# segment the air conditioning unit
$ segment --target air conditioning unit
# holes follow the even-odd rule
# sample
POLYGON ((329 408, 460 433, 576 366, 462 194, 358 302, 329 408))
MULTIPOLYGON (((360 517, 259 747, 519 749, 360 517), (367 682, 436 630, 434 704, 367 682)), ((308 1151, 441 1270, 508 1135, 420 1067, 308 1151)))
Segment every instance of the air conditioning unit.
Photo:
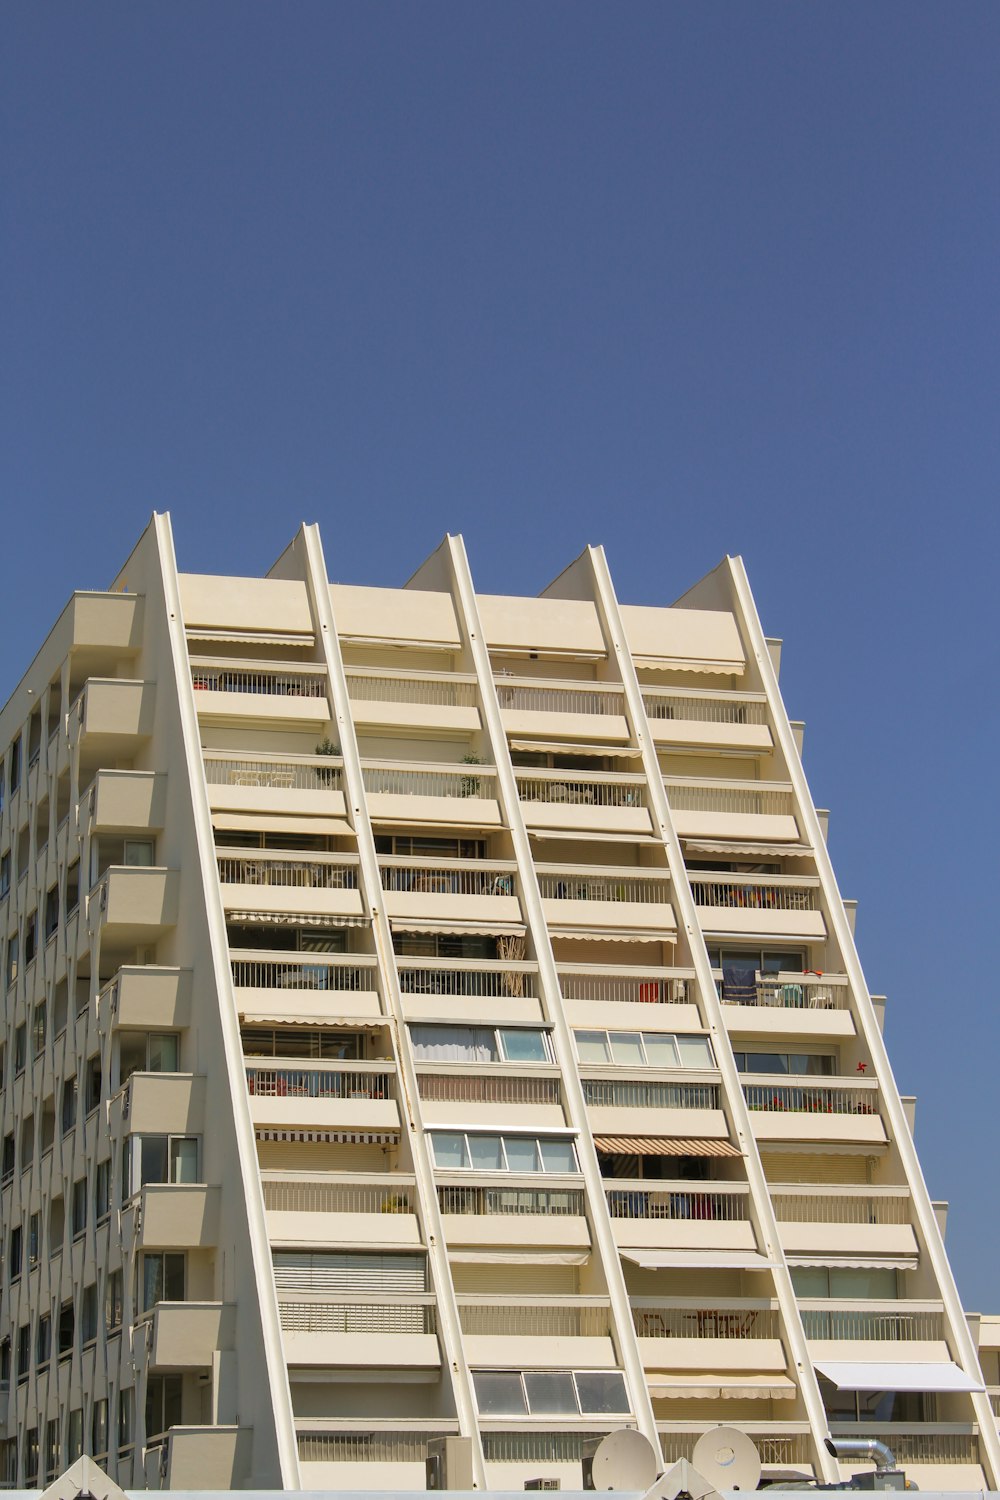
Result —
POLYGON ((472 1460, 472 1439, 464 1437, 447 1436, 428 1440, 427 1448, 426 1469, 426 1489, 431 1490, 462 1490, 471 1491, 474 1487, 472 1460))
POLYGON ((541 1477, 524 1481, 524 1491, 557 1491, 561 1489, 561 1480, 558 1478, 548 1478, 541 1477))

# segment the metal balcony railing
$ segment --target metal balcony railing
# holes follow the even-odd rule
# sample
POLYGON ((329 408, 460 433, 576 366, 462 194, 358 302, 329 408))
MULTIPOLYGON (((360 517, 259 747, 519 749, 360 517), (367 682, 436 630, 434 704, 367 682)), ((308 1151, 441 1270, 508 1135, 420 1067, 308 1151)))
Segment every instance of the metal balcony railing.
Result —
POLYGON ((285 758, 260 755, 222 755, 206 752, 204 758, 206 784, 272 788, 284 790, 340 790, 342 786, 342 759, 334 756, 285 758))
POLYGON ((732 1188, 704 1189, 685 1181, 658 1183, 654 1186, 635 1179, 612 1187, 606 1180, 605 1193, 610 1217, 620 1219, 665 1220, 697 1220, 727 1222, 745 1221, 749 1218, 747 1185, 739 1184, 732 1188))
POLYGON ((634 1328, 638 1336, 648 1338, 701 1338, 739 1340, 779 1338, 779 1319, 777 1309, 768 1306, 736 1303, 715 1306, 643 1305, 633 1301, 632 1310, 634 1328))
POLYGON ((627 1080, 583 1079, 583 1089, 586 1103, 593 1106, 622 1108, 719 1110, 719 1087, 715 1084, 644 1082, 627 1080))
POLYGON ((842 1190, 842 1194, 833 1195, 829 1189, 821 1189, 815 1194, 804 1193, 794 1187, 779 1187, 771 1185, 770 1192, 776 1219, 780 1222, 853 1224, 904 1225, 910 1223, 910 1202, 908 1190, 884 1190, 880 1193, 863 1190, 842 1190))
POLYGON ((480 1301, 468 1302, 459 1296, 459 1312, 462 1331, 467 1335, 528 1337, 611 1337, 610 1304, 593 1300, 560 1303, 553 1298, 543 1302, 509 1304, 497 1296, 492 1296, 487 1306, 480 1301))
MULTIPOLYGON (((788 1432, 749 1432, 763 1464, 768 1466, 809 1465, 812 1459, 809 1430, 788 1432)), ((689 1460, 695 1444, 707 1429, 707 1425, 683 1431, 672 1425, 665 1431, 666 1424, 659 1424, 660 1442, 664 1463, 669 1466, 684 1458, 689 1460)))
POLYGON ((670 900, 670 876, 665 872, 661 875, 638 873, 633 870, 599 869, 585 875, 578 870, 544 867, 537 868, 539 886, 542 897, 548 899, 583 900, 645 904, 665 904, 670 900))
POLYGON ((794 811, 794 797, 791 788, 779 785, 774 787, 763 783, 711 783, 682 778, 664 777, 664 784, 670 806, 675 810, 717 812, 739 815, 749 814, 766 815, 791 815, 794 811))
POLYGON ((431 1439, 448 1435, 454 1428, 445 1429, 439 1425, 420 1430, 382 1430, 350 1432, 312 1432, 301 1430, 297 1432, 298 1458, 304 1462, 341 1463, 383 1463, 387 1464, 414 1463, 423 1464, 427 1459, 428 1443, 431 1439))
POLYGON ((619 970, 604 972, 598 970, 574 969, 559 965, 560 988, 564 999, 624 1003, 661 1003, 684 1004, 693 1002, 694 978, 692 971, 672 970, 619 970))
POLYGON ((706 723, 748 725, 763 725, 767 723, 766 705, 764 701, 724 694, 692 695, 678 689, 661 688, 657 689, 647 688, 642 691, 643 704, 648 718, 654 721, 672 719, 706 723))
POLYGON ((432 894, 490 896, 508 896, 514 894, 516 865, 509 862, 476 863, 471 861, 442 860, 430 865, 416 858, 384 856, 379 861, 382 887, 386 890, 432 894))
POLYGON ((640 776, 615 773, 593 773, 589 775, 558 770, 551 771, 533 770, 529 772, 514 770, 520 801, 530 803, 574 804, 611 808, 641 807, 645 805, 645 780, 640 776))
POLYGON ((885 1442, 893 1453, 899 1466, 923 1464, 976 1464, 980 1462, 979 1439, 976 1433, 968 1429, 959 1432, 934 1430, 934 1424, 928 1424, 925 1429, 892 1424, 872 1425, 865 1423, 831 1423, 831 1431, 835 1436, 873 1437, 885 1442))
POLYGON ((502 1463, 542 1463, 546 1462, 577 1463, 582 1460, 584 1443, 604 1436, 604 1432, 594 1432, 587 1430, 553 1431, 551 1420, 543 1431, 498 1431, 486 1429, 482 1432, 483 1449, 487 1462, 502 1463))
POLYGON ((561 1101, 560 1079, 554 1076, 532 1077, 477 1073, 454 1073, 444 1074, 420 1072, 418 1076, 418 1088, 421 1099, 430 1102, 457 1102, 532 1105, 559 1105, 561 1101))
POLYGON ((439 707, 476 707, 478 702, 475 678, 440 674, 412 674, 388 671, 384 672, 362 671, 348 667, 346 671, 349 697, 353 701, 391 703, 405 703, 439 707))
POLYGON ((392 1066, 359 1064, 349 1067, 343 1063, 331 1069, 247 1066, 246 1073, 249 1094, 261 1097, 278 1097, 323 1099, 388 1100, 394 1097, 395 1070, 392 1066))
POLYGON ((850 1008, 850 994, 846 977, 839 975, 821 975, 792 973, 756 977, 753 994, 749 995, 741 986, 736 996, 727 995, 722 969, 714 971, 723 1002, 729 1004, 746 1004, 785 1009, 845 1010, 850 1008))
POLYGON ((401 991, 405 994, 426 994, 496 998, 500 999, 521 996, 537 995, 536 966, 513 963, 492 968, 473 966, 446 966, 445 962, 397 958, 401 991))
POLYGON ((487 766, 406 766, 365 762, 361 768, 366 793, 430 797, 496 799, 496 777, 494 768, 487 766))
POLYGON ((363 954, 346 958, 329 958, 318 954, 310 957, 265 957, 233 956, 231 962, 234 987, 240 988, 288 990, 371 992, 376 990, 375 958, 363 954))
POLYGON ((831 1307, 815 1301, 799 1301, 800 1313, 806 1337, 815 1340, 882 1342, 916 1342, 939 1341, 944 1339, 944 1320, 942 1311, 920 1307, 909 1309, 903 1303, 882 1307, 858 1308, 831 1307))
POLYGON ((554 1216, 583 1216, 585 1211, 583 1191, 576 1189, 540 1189, 524 1187, 507 1187, 440 1184, 437 1189, 440 1212, 449 1215, 511 1216, 537 1215, 554 1216))
POLYGON ((292 859, 262 852, 252 854, 228 853, 217 856, 220 883, 276 887, 299 887, 315 889, 358 889, 358 861, 356 856, 311 856, 306 859, 292 859))
POLYGON ((385 1299, 377 1302, 343 1299, 335 1301, 316 1301, 282 1300, 278 1303, 282 1330, 292 1332, 386 1334, 434 1334, 436 1330, 436 1309, 432 1298, 411 1294, 404 1299, 394 1300, 385 1299))
POLYGON ((265 1208, 271 1211, 331 1214, 408 1214, 414 1212, 414 1182, 412 1178, 386 1174, 364 1178, 345 1177, 338 1180, 332 1177, 312 1178, 295 1175, 270 1176, 265 1173, 261 1175, 265 1208))
POLYGON ((197 690, 245 694, 275 695, 323 698, 326 693, 326 676, 313 666, 298 667, 291 664, 228 664, 193 657, 191 662, 192 686, 197 690))
POLYGON ((863 1089, 852 1084, 792 1085, 780 1080, 751 1082, 744 1080, 743 1089, 748 1108, 753 1111, 849 1115, 875 1115, 879 1113, 879 1098, 877 1089, 863 1089))
POLYGON ((624 698, 621 690, 612 686, 605 687, 599 684, 559 683, 554 682, 536 683, 499 674, 495 679, 499 704, 502 709, 555 713, 607 716, 625 716, 624 698))
POLYGON ((696 905, 711 908, 741 908, 777 911, 810 911, 819 910, 818 880, 804 881, 790 877, 785 879, 711 873, 707 875, 700 873, 691 876, 691 888, 696 905))

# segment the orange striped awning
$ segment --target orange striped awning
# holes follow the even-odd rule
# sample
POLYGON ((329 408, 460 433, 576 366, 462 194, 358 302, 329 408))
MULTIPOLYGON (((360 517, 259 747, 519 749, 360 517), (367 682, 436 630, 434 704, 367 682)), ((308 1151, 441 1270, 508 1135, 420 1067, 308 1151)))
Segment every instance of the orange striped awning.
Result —
POLYGON ((674 1156, 694 1156, 739 1158, 742 1154, 738 1148, 726 1140, 700 1139, 670 1137, 594 1136, 594 1146, 600 1152, 610 1154, 674 1156))

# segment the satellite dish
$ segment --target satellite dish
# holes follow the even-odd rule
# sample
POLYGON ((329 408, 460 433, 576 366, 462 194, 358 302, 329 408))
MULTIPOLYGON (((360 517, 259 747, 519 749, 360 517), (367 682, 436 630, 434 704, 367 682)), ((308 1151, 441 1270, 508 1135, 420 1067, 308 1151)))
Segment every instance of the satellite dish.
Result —
POLYGON ((597 1446, 591 1461, 591 1482, 594 1490, 634 1491, 644 1492, 652 1486, 660 1469, 654 1448, 643 1434, 634 1429, 619 1429, 608 1433, 597 1446))
POLYGON ((696 1469, 719 1490, 756 1490, 761 1476, 761 1460, 755 1444, 748 1434, 737 1428, 721 1425, 703 1434, 695 1445, 691 1461, 696 1469))

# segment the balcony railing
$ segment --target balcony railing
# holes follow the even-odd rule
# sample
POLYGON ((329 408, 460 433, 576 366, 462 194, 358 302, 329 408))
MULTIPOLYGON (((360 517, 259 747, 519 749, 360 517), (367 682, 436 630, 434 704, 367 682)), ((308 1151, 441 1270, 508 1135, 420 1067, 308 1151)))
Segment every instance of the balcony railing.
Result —
POLYGON ((722 969, 713 971, 724 1003, 787 1009, 849 1010, 850 998, 847 978, 840 975, 816 975, 792 973, 769 976, 757 976, 752 995, 741 987, 736 995, 727 994, 722 969))
POLYGON ((382 857, 379 861, 382 886, 384 890, 436 894, 486 896, 509 896, 514 894, 516 865, 511 862, 478 863, 470 861, 442 860, 430 865, 418 858, 396 857, 382 857))
POLYGON ((440 1212, 447 1215, 519 1216, 532 1215, 559 1216, 583 1216, 585 1209, 583 1191, 576 1189, 541 1189, 525 1187, 510 1187, 440 1184, 437 1189, 440 1212))
POLYGON ((430 797, 496 799, 496 777, 494 768, 487 766, 409 766, 364 762, 362 768, 363 782, 368 795, 381 794, 430 797))
POLYGON ((440 707, 476 707, 478 702, 476 678, 447 674, 412 674, 390 671, 380 672, 359 670, 348 667, 346 671, 349 697, 354 701, 390 703, 404 703, 440 707))
POLYGON ((410 1294, 397 1300, 384 1297, 377 1302, 340 1298, 336 1301, 279 1301, 281 1327, 284 1331, 332 1334, 338 1333, 387 1334, 434 1334, 436 1330, 436 1309, 431 1297, 410 1294))
MULTIPOLYGON (((803 1430, 787 1432, 752 1431, 748 1433, 756 1447, 762 1464, 770 1466, 808 1465, 812 1462, 811 1442, 806 1423, 801 1425, 803 1430)), ((706 1426, 683 1431, 670 1424, 658 1424, 660 1442, 664 1463, 669 1466, 683 1458, 690 1459, 694 1446, 706 1430, 706 1426)), ((741 1427, 749 1428, 750 1424, 740 1422, 741 1427)))
POLYGON ((804 1193, 801 1188, 771 1186, 770 1193, 776 1219, 781 1222, 900 1226, 910 1223, 910 1202, 908 1189, 865 1190, 818 1188, 815 1193, 804 1193))
POLYGON ((329 958, 319 954, 306 958, 232 956, 233 986, 241 988, 290 990, 372 992, 376 989, 375 960, 373 956, 359 955, 349 958, 329 958))
POLYGON ((343 1176, 306 1177, 295 1174, 270 1175, 261 1173, 265 1209, 275 1212, 337 1214, 407 1214, 413 1212, 414 1196, 414 1181, 411 1177, 383 1174, 369 1177, 343 1176))
POLYGON ((831 1423, 831 1432, 838 1437, 873 1437, 885 1442, 894 1455, 899 1466, 927 1464, 960 1464, 977 1465, 980 1461, 978 1436, 972 1430, 953 1431, 941 1430, 942 1424, 928 1424, 924 1429, 891 1424, 876 1426, 865 1423, 831 1423))
POLYGON ((719 1087, 715 1084, 644 1082, 629 1080, 583 1079, 583 1089, 586 1103, 593 1106, 622 1108, 719 1110, 719 1087))
POLYGON ((736 876, 721 873, 699 874, 691 876, 691 888, 696 905, 711 908, 740 908, 781 911, 813 911, 819 909, 818 880, 774 877, 736 876))
POLYGON ((619 1003, 661 1003, 684 1004, 693 1002, 694 978, 692 971, 674 970, 625 970, 573 969, 567 966, 559 966, 560 987, 564 999, 619 1003))
POLYGON ((338 757, 283 757, 239 755, 233 754, 224 756, 206 752, 203 760, 207 785, 265 787, 286 790, 340 790, 342 786, 342 760, 338 757))
POLYGON ((865 1089, 849 1084, 819 1084, 793 1085, 777 1079, 771 1081, 743 1082, 743 1089, 748 1108, 754 1111, 849 1115, 876 1115, 879 1111, 879 1098, 877 1088, 865 1089))
POLYGON ((249 1094, 257 1096, 322 1099, 388 1100, 394 1097, 395 1068, 361 1063, 349 1066, 342 1063, 329 1069, 282 1067, 246 1067, 246 1074, 249 1094))
POLYGON ((532 1077, 477 1073, 418 1073, 418 1088, 421 1099, 430 1102, 456 1102, 533 1105, 559 1105, 561 1101, 560 1079, 553 1076, 532 1077))
POLYGON ((244 694, 277 695, 322 698, 326 695, 326 676, 313 666, 296 666, 292 664, 225 664, 205 659, 191 658, 192 686, 197 690, 203 690, 244 694))
POLYGON ((373 1463, 386 1464, 415 1463, 422 1464, 426 1461, 429 1440, 450 1434, 455 1428, 446 1429, 439 1424, 422 1430, 383 1430, 326 1432, 297 1431, 298 1457, 302 1463, 373 1463))
POLYGON ((536 976, 538 968, 533 964, 512 963, 488 967, 485 962, 480 966, 454 961, 454 966, 446 960, 430 961, 397 957, 401 992, 405 994, 422 994, 498 998, 533 996, 537 994, 536 976))
POLYGON ((462 1331, 467 1335, 529 1337, 611 1337, 610 1306, 604 1301, 575 1299, 563 1302, 548 1298, 545 1302, 508 1303, 498 1296, 491 1296, 486 1306, 478 1298, 474 1303, 459 1296, 459 1312, 462 1331))
POLYGON ((944 1315, 940 1310, 923 1307, 909 1307, 904 1303, 878 1307, 834 1307, 815 1301, 801 1301, 799 1305, 804 1330, 807 1338, 817 1340, 895 1342, 927 1342, 944 1340, 944 1315))
POLYGON ((290 859, 279 854, 273 855, 263 852, 250 854, 220 854, 217 859, 220 883, 277 887, 304 887, 314 889, 358 889, 358 861, 356 856, 317 856, 306 859, 290 859))
POLYGON ((763 815, 791 815, 794 810, 794 798, 791 788, 779 785, 771 786, 761 783, 711 783, 682 778, 664 777, 664 784, 671 807, 677 810, 704 812, 718 812, 736 815, 752 814, 763 815))
POLYGON ((670 890, 669 873, 659 874, 604 868, 586 874, 576 869, 542 866, 537 868, 540 893, 544 899, 583 900, 648 904, 662 904, 669 902, 670 890))
POLYGON ((743 1184, 727 1187, 704 1189, 685 1181, 646 1183, 639 1179, 612 1186, 605 1181, 605 1192, 610 1217, 620 1219, 665 1220, 698 1220, 728 1222, 746 1221, 748 1217, 748 1187, 743 1184))
POLYGON ((672 719, 706 723, 748 725, 765 725, 767 721, 766 701, 723 694, 692 695, 680 689, 661 688, 657 689, 647 688, 642 691, 643 704, 648 718, 653 721, 672 719))
POLYGON ((634 1328, 637 1335, 646 1338, 701 1338, 739 1340, 780 1338, 778 1310, 768 1305, 736 1302, 705 1307, 682 1302, 678 1305, 644 1305, 633 1301, 632 1310, 634 1328))
POLYGON ((613 808, 643 807, 645 803, 645 780, 642 776, 617 773, 591 773, 587 775, 572 772, 533 770, 528 773, 514 768, 520 801, 530 803, 576 804, 613 808))
POLYGON ((522 679, 510 678, 500 674, 495 679, 500 709, 555 713, 606 716, 625 716, 624 695, 619 688, 597 684, 551 683, 538 684, 522 679))

